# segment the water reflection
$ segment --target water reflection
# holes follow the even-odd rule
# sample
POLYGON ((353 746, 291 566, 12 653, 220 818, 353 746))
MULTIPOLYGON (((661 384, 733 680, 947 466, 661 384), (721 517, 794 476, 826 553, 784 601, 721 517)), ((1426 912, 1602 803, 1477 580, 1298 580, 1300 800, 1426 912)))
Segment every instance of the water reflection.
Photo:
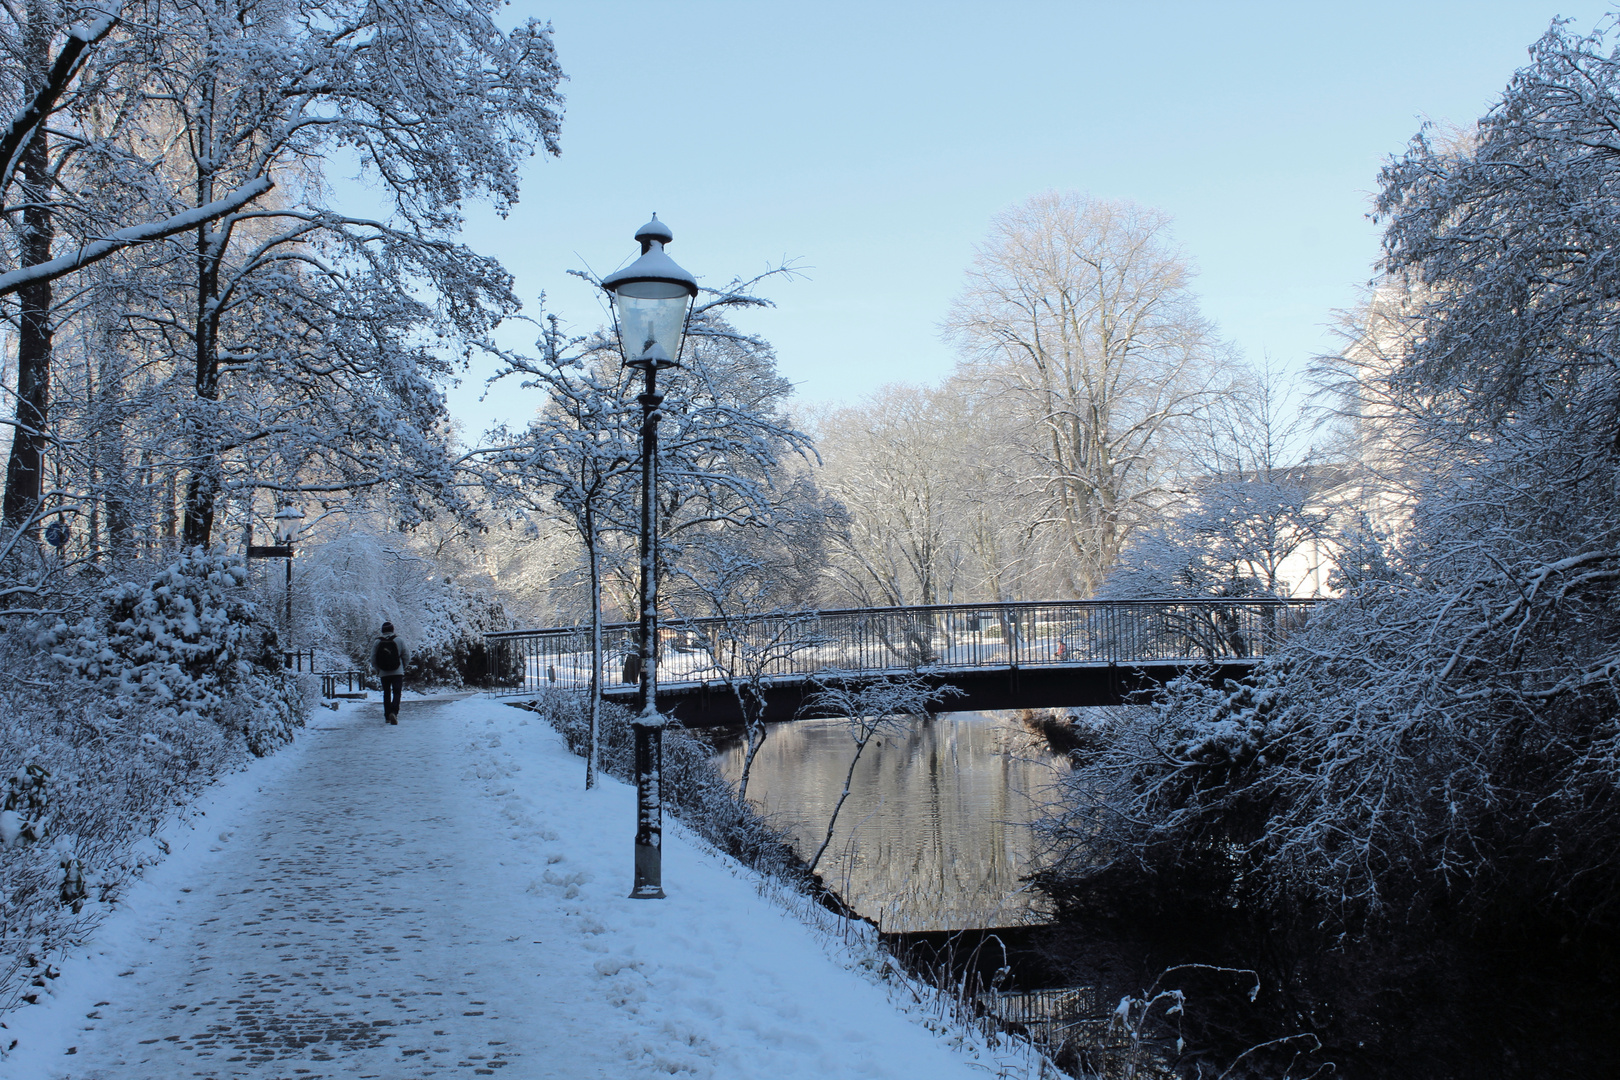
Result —
MULTIPOLYGON (((864 752, 820 872, 850 905, 891 932, 1014 925, 1044 919, 1020 878, 1033 869, 1031 822, 1046 789, 1067 763, 1013 720, 988 713, 948 713, 877 738, 864 752)), ((749 799, 808 856, 819 846, 855 749, 843 722, 836 720, 804 720, 772 725, 751 773, 749 799)), ((721 767, 734 783, 740 776, 744 751, 735 745, 721 749, 721 767)))

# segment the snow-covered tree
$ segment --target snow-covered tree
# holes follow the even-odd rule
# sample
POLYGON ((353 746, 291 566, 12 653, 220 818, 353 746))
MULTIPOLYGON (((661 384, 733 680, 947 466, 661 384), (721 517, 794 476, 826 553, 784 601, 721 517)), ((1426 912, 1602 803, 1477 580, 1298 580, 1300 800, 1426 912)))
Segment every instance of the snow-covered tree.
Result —
POLYGON ((1043 523, 1047 508, 1038 483, 1029 481, 1027 441, 1018 410, 976 376, 965 372, 937 386, 886 386, 865 400, 821 413, 814 427, 825 464, 816 477, 848 510, 849 528, 834 538, 830 575, 833 594, 861 606, 1002 601, 1061 594, 1063 553, 1043 523))
POLYGON ((261 176, 205 205, 175 211, 161 195, 170 144, 165 132, 150 129, 148 111, 132 105, 151 91, 148 80, 160 61, 151 27, 164 24, 163 0, 107 3, 33 0, 0 11, 0 46, 10 61, 0 82, 0 100, 16 104, 11 122, 0 136, 0 204, 13 226, 0 269, 0 297, 14 301, 18 328, 18 396, 2 519, 13 528, 26 527, 44 499, 42 458, 50 439, 50 392, 55 332, 74 318, 74 296, 94 284, 68 282, 68 303, 61 303, 52 284, 123 251, 185 233, 254 202, 274 186, 270 176, 261 176))
MULTIPOLYGON (((807 593, 818 571, 819 530, 827 514, 808 479, 788 467, 787 458, 809 452, 809 442, 781 412, 791 385, 776 371, 774 353, 763 339, 739 332, 721 316, 725 308, 763 305, 750 282, 734 282, 725 289, 707 291, 691 315, 682 367, 666 375, 656 515, 663 577, 676 583, 674 592, 660 594, 671 615, 763 614, 807 593), (746 574, 740 568, 768 566, 771 572, 746 574)), ((513 353, 493 381, 514 378, 546 395, 536 418, 521 432, 495 430, 463 463, 504 506, 558 515, 577 537, 585 562, 586 603, 594 639, 587 787, 594 783, 598 759, 599 691, 602 684, 601 627, 604 587, 616 585, 621 611, 638 610, 637 583, 626 558, 603 559, 627 551, 639 529, 640 381, 624 364, 612 334, 601 332, 570 339, 548 318, 535 359, 513 353)))
POLYGON ((48 247, 32 253, 25 250, 33 227, 20 229, 12 269, 0 272, 0 298, 48 284, 131 248, 176 236, 246 206, 273 188, 272 177, 259 177, 204 206, 168 214, 137 195, 151 189, 151 174, 164 169, 166 133, 143 130, 131 139, 146 117, 127 108, 129 92, 139 97, 160 61, 154 31, 170 13, 162 0, 33 0, 0 10, 0 49, 10 62, 0 80, 0 96, 12 118, 0 133, 0 195, 10 215, 29 209, 48 215, 65 210, 79 224, 74 243, 53 254, 48 247), (19 199, 11 189, 21 173, 28 191, 19 199))
POLYGON ((660 437, 660 504, 662 601, 674 616, 710 619, 705 645, 718 681, 730 688, 743 715, 746 741, 744 774, 739 794, 745 794, 752 762, 764 740, 764 677, 813 644, 799 620, 767 625, 760 617, 810 608, 825 565, 827 540, 841 525, 841 509, 822 495, 804 466, 815 460, 809 438, 797 429, 783 409, 792 387, 776 368, 774 350, 761 338, 740 333, 723 316, 727 296, 748 295, 734 287, 694 312, 687 366, 669 379, 665 410, 670 416, 660 437))
POLYGON ((504 512, 555 513, 575 535, 586 563, 586 593, 592 641, 586 752, 586 788, 594 788, 600 764, 601 691, 603 686, 602 625, 603 549, 611 530, 627 531, 635 519, 633 474, 639 467, 637 413, 628 369, 604 361, 608 344, 604 338, 566 340, 554 316, 545 322, 540 359, 511 358, 511 367, 497 376, 522 375, 524 387, 542 390, 546 401, 522 433, 499 429, 485 435, 486 446, 473 455, 504 512))
POLYGON ((754 293, 759 278, 714 291, 693 309, 682 367, 668 375, 660 436, 660 527, 666 537, 664 559, 679 559, 684 537, 731 527, 767 530, 802 504, 814 504, 818 496, 791 463, 814 461, 811 441, 784 411, 793 386, 777 369, 774 349, 761 337, 740 332, 726 317, 727 309, 765 304, 754 293))
MULTIPOLYGON (((489 0, 381 7, 353 2, 197 5, 187 0, 143 0, 96 49, 96 97, 73 113, 52 181, 97 210, 61 224, 77 250, 112 229, 108 218, 184 222, 185 237, 130 247, 82 282, 117 299, 95 306, 127 368, 160 375, 159 428, 169 439, 147 443, 155 471, 182 471, 181 539, 193 544, 215 540, 215 517, 226 506, 243 522, 254 513, 255 491, 314 493, 328 500, 360 496, 391 505, 396 519, 408 524, 457 499, 439 383, 486 342, 492 326, 516 308, 504 270, 456 241, 464 200, 485 198, 502 211, 517 197, 518 166, 536 146, 555 153, 561 99, 549 28, 532 20, 504 31, 489 0), (351 164, 373 191, 364 208, 347 205, 325 183, 325 169, 351 164)), ((70 324, 60 297, 51 302, 53 329, 70 324)), ((28 493, 14 483, 7 507, 18 508, 28 493)))
POLYGON ((209 541, 219 494, 255 485, 337 491, 377 488, 392 496, 401 520, 418 520, 426 495, 450 496, 449 466, 442 447, 443 400, 435 384, 516 306, 504 270, 455 242, 463 200, 487 196, 501 211, 517 197, 517 166, 536 142, 555 153, 559 76, 547 28, 533 21, 504 33, 486 0, 383 7, 346 0, 312 4, 201 5, 177 0, 177 20, 166 33, 155 104, 179 132, 185 185, 173 194, 195 208, 260 176, 284 179, 283 202, 233 214, 196 230, 194 249, 152 266, 173 274, 133 316, 189 362, 195 390, 183 413, 189 441, 184 537, 189 544, 209 541), (352 151, 385 212, 358 215, 337 205, 320 181, 326 158, 352 151), (257 475, 235 467, 248 448, 255 450, 257 475))
POLYGON ((1191 270, 1170 242, 1167 217, 1132 203, 1100 201, 1074 193, 1047 192, 997 216, 946 326, 963 351, 965 366, 1015 404, 1029 437, 1026 477, 1045 498, 1045 519, 1059 531, 1065 552, 1066 590, 1073 596, 1090 596, 1137 526, 1154 518, 1174 456, 1176 434, 1221 385, 1224 351, 1190 291, 1191 270))
POLYGON ((1099 596, 1122 599, 1182 596, 1285 598, 1318 593, 1334 527, 1338 489, 1346 485, 1349 468, 1321 463, 1303 442, 1304 416, 1285 414, 1288 388, 1274 371, 1265 369, 1244 372, 1231 388, 1198 414, 1184 442, 1190 472, 1170 494, 1157 522, 1139 530, 1103 583, 1099 596))
POLYGON ((220 541, 219 521, 229 520, 234 542, 296 491, 327 505, 385 504, 399 524, 424 520, 437 504, 460 505, 440 385, 515 305, 503 270, 455 241, 464 199, 487 199, 503 210, 517 197, 517 167, 536 146, 555 153, 561 100, 549 28, 532 21, 502 30, 493 2, 377 8, 356 3, 190 6, 183 0, 130 0, 104 35, 92 9, 38 2, 28 9, 54 12, 48 50, 60 60, 81 31, 93 28, 35 146, 49 146, 54 242, 45 276, 0 274, 0 296, 56 284, 46 322, 53 335, 23 384, 51 385, 61 404, 46 427, 25 423, 14 450, 5 514, 16 529, 42 501, 54 513, 78 513, 68 552, 93 559, 188 541, 220 541), (353 167, 374 189, 359 213, 325 184, 324 169, 353 167))
POLYGON ((374 530, 386 523, 344 515, 327 527, 315 526, 313 538, 301 546, 296 563, 293 640, 299 648, 314 650, 319 670, 357 669, 369 673, 371 652, 383 621, 393 622, 407 654, 406 674, 413 682, 458 684, 485 675, 484 634, 510 628, 501 601, 481 581, 456 579, 434 558, 415 550, 408 537, 374 530))
POLYGON ((954 527, 960 514, 952 467, 962 453, 960 428, 941 422, 942 400, 948 391, 901 385, 885 387, 863 403, 833 410, 818 418, 818 435, 827 448, 821 479, 851 514, 848 532, 837 540, 833 567, 837 589, 862 606, 937 604, 953 594, 960 565, 954 527))

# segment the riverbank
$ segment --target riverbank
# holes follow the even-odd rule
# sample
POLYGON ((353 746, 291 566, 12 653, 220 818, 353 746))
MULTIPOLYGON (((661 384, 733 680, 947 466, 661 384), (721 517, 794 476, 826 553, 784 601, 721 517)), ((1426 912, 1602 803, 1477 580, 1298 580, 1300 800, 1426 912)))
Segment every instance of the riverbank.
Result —
POLYGON ((295 746, 216 786, 167 862, 148 872, 88 946, 63 959, 51 1000, 7 1016, 7 1076, 60 1080, 165 1078, 199 1071, 218 1077, 331 1076, 356 1070, 391 1076, 473 1071, 524 1077, 654 1076, 1020 1076, 1025 1063, 1013 1048, 991 1049, 929 1011, 865 927, 786 894, 670 822, 665 831, 665 902, 628 901, 633 791, 606 776, 594 792, 582 790, 582 764, 539 718, 486 699, 407 705, 399 728, 382 727, 373 706, 347 704, 318 718, 295 746))

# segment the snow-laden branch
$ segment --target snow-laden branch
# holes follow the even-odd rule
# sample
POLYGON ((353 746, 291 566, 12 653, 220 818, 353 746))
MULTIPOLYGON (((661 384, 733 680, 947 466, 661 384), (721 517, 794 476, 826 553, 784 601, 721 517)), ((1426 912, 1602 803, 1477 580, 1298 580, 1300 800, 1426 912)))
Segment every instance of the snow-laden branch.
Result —
POLYGON ((220 199, 173 215, 162 220, 119 230, 102 239, 89 242, 70 253, 49 261, 0 274, 0 296, 8 295, 32 284, 57 279, 108 257, 123 249, 186 232, 230 214, 270 191, 275 185, 267 175, 249 181, 220 199))
POLYGON ((43 83, 28 102, 20 109, 0 136, 0 194, 10 186, 26 146, 83 66, 91 50, 105 38, 117 23, 123 0, 115 0, 98 18, 69 27, 64 43, 43 83))

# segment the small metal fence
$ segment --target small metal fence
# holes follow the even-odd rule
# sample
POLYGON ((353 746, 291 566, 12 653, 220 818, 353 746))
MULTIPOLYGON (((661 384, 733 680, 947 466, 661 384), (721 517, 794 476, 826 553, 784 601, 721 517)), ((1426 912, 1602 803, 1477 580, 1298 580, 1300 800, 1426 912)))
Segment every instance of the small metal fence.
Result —
MULTIPOLYGON (((874 675, 921 669, 956 670, 1226 662, 1257 659, 1306 622, 1314 600, 1170 600, 1038 602, 802 612, 735 618, 668 620, 660 623, 659 674, 663 686, 744 679, 791 680, 827 672, 874 675)), ((588 626, 496 632, 485 635, 490 687, 498 694, 530 694, 546 688, 581 690, 589 688, 592 651, 588 626)), ((634 623, 605 624, 601 632, 604 689, 634 683, 638 628, 634 623)))
POLYGON ((345 683, 345 694, 355 694, 357 684, 361 693, 365 690, 366 673, 361 670, 332 671, 319 673, 322 682, 322 697, 333 698, 338 695, 337 686, 340 679, 345 683))
POLYGON ((1094 987, 1065 987, 1015 991, 988 991, 979 995, 979 1006, 987 1013, 1008 1024, 1030 1025, 1067 1022, 1089 1019, 1107 1020, 1110 1010, 1094 987))
POLYGON ((1104 999, 1096 987, 1068 987, 1015 991, 987 991, 976 996, 979 1013, 1005 1030, 1018 1031, 1053 1059, 1071 1058, 1079 1067, 1079 1075, 1119 1080, 1175 1080, 1178 1074, 1171 1068, 1163 1046, 1151 1038, 1139 1038, 1122 1029, 1115 1014, 1116 1004, 1104 999))

